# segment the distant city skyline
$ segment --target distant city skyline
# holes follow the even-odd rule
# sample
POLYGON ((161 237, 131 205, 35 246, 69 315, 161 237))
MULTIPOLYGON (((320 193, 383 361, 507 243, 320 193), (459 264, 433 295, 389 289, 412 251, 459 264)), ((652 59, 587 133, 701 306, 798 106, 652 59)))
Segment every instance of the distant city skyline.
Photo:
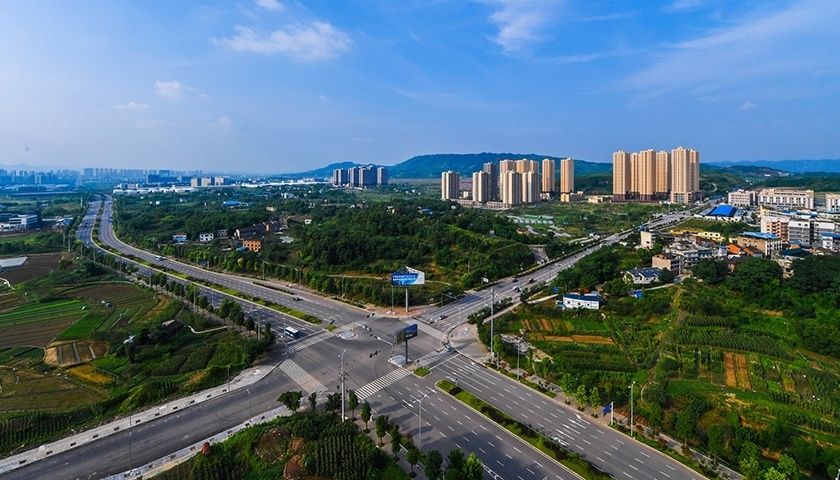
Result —
POLYGON ((833 23, 840 15, 840 2, 832 0, 776 0, 769 2, 686 0, 622 3, 574 0, 514 0, 367 2, 244 0, 240 2, 32 2, 8 0, 0 9, 0 169, 22 164, 58 168, 102 167, 272 173, 301 171, 343 161, 392 165, 422 153, 527 152, 608 163, 614 150, 642 151, 656 145, 691 144, 703 151, 704 162, 840 158, 840 131, 836 127, 840 81, 840 34, 833 23))

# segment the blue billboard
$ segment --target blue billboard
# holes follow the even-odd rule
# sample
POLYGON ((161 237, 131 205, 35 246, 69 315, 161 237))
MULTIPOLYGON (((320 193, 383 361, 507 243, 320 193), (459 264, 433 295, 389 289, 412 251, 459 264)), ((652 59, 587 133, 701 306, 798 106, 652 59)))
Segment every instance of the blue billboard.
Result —
POLYGON ((396 271, 390 275, 391 283, 394 286, 402 286, 425 285, 425 276, 424 272, 409 267, 405 267, 404 269, 396 271))

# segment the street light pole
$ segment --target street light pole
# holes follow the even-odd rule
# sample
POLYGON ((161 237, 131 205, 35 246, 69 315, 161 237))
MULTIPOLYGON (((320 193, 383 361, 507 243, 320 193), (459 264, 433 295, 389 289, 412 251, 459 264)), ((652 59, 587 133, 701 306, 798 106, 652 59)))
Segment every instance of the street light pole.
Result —
POLYGON ((341 360, 341 415, 342 423, 346 419, 345 414, 345 384, 344 361, 344 355, 346 352, 346 350, 343 350, 340 356, 341 360))
POLYGON ((494 312, 495 294, 494 287, 491 287, 491 303, 490 301, 491 312, 490 316, 491 330, 490 346, 491 354, 491 359, 496 358, 496 367, 498 368, 499 365, 498 358, 495 357, 494 346, 494 312))
POLYGON ((517 342, 516 348, 517 352, 517 380, 520 380, 520 359, 521 341, 521 337, 517 342))
POLYGON ((419 413, 418 428, 418 442, 420 447, 422 447, 422 401, 429 395, 424 393, 424 396, 418 400, 419 413))
POLYGON ((634 421, 634 407, 633 398, 634 392, 635 380, 633 380, 630 387, 631 391, 631 404, 630 427, 630 431, 631 437, 633 437, 634 431, 633 425, 634 421))
POLYGON ((249 405, 249 423, 251 420, 252 417, 253 419, 252 409, 252 405, 251 398, 250 389, 246 389, 248 395, 249 405))

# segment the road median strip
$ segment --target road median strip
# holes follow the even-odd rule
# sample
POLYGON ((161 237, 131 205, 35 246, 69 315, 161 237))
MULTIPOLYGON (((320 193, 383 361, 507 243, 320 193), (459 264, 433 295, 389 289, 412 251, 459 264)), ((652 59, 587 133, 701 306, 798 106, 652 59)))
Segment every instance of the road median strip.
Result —
POLYGON ((522 423, 452 382, 448 380, 441 380, 436 383, 437 388, 455 398, 463 404, 492 421, 501 427, 513 434, 539 452, 561 465, 581 478, 588 480, 605 480, 613 478, 576 454, 565 449, 557 442, 541 434, 531 427, 522 423))

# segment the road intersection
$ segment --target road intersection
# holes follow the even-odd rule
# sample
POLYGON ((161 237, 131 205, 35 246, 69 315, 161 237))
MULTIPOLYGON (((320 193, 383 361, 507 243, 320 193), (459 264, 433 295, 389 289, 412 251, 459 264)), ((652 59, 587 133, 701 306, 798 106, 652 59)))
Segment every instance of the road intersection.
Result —
MULTIPOLYGON (((419 358, 433 371, 422 379, 388 362, 389 358, 403 349, 391 344, 394 330, 416 320, 373 316, 366 310, 313 294, 306 289, 284 285, 292 294, 259 285, 251 278, 210 271, 158 256, 123 243, 113 234, 111 201, 107 198, 101 204, 93 201, 78 231, 79 239, 102 255, 109 254, 92 238, 97 217, 100 224, 98 241, 122 255, 142 259, 137 265, 141 276, 163 266, 172 280, 187 283, 185 276, 202 281, 197 287, 215 304, 231 296, 220 287, 302 311, 335 323, 336 332, 327 331, 254 302, 239 300, 256 320, 270 325, 279 336, 287 323, 304 332, 304 338, 297 340, 279 337, 285 348, 275 348, 265 363, 278 367, 247 389, 240 388, 162 418, 151 420, 80 446, 24 465, 0 478, 98 478, 129 470, 129 456, 132 467, 153 461, 194 442, 240 424, 255 413, 277 408, 277 396, 284 391, 333 392, 339 388, 339 354, 346 351, 344 359, 347 386, 357 390, 362 398, 370 402, 376 415, 389 415, 403 430, 412 434, 417 445, 445 452, 455 447, 475 452, 496 477, 511 480, 571 479, 580 477, 435 387, 436 381, 448 377, 460 380, 471 392, 525 423, 544 426, 546 434, 562 436, 571 449, 616 478, 647 478, 665 480, 702 477, 676 462, 606 427, 580 418, 575 411, 508 378, 443 349, 441 339, 471 313, 483 308, 489 299, 489 291, 469 293, 452 303, 428 312, 419 320, 426 323, 409 346, 409 358, 419 358)), ((535 282, 546 281, 603 244, 619 242, 631 232, 626 232, 525 276, 526 280, 501 279, 494 288, 496 299, 518 297, 515 287, 533 277, 535 282)), ((653 226, 676 220, 677 215, 662 217, 653 226)))

